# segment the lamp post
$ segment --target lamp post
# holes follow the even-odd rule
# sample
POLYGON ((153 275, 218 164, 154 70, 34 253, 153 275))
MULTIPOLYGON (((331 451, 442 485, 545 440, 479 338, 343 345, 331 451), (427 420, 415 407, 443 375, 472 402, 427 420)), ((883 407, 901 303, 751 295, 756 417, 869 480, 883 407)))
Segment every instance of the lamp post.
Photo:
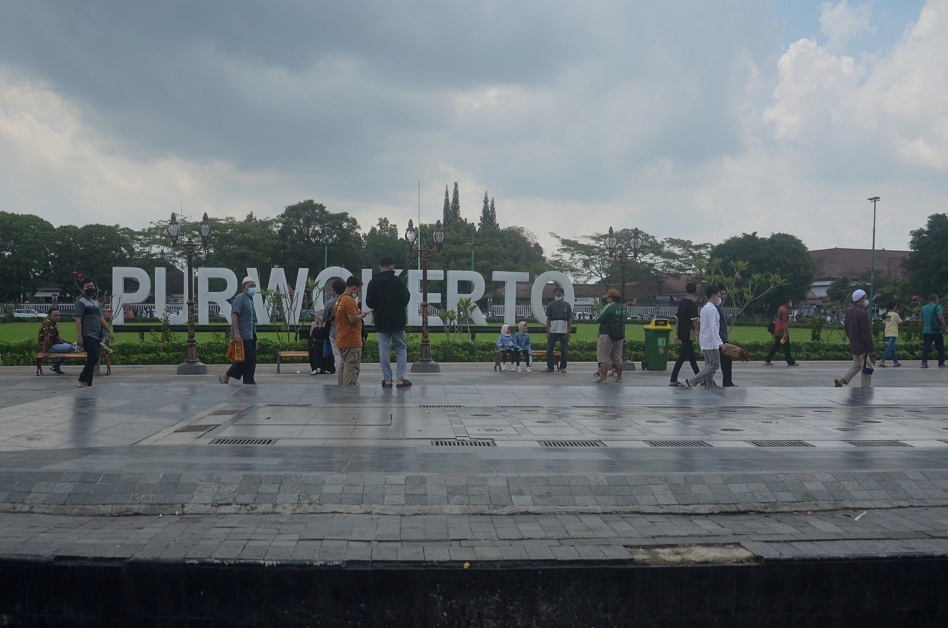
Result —
POLYGON ((874 310, 875 308, 874 295, 875 248, 876 224, 876 208, 877 202, 881 199, 877 195, 866 199, 873 203, 873 218, 872 241, 871 266, 870 279, 869 311, 870 321, 874 320, 874 310))
POLYGON ((605 240, 605 245, 611 258, 616 260, 620 263, 621 271, 621 287, 620 291, 623 305, 625 305, 626 300, 625 296, 626 282, 626 266, 629 260, 628 251, 631 250, 633 254, 633 259, 636 261, 644 240, 641 239, 639 229, 635 228, 627 246, 619 242, 612 227, 610 227, 608 235, 605 240))
POLYGON ((188 333, 186 356, 185 361, 177 367, 177 375, 206 375, 208 371, 207 366, 198 359, 195 337, 193 259, 194 255, 199 245, 206 254, 208 250, 208 239, 211 229, 207 214, 205 211, 200 227, 201 245, 196 244, 189 236, 185 242, 179 243, 180 226, 177 221, 176 214, 172 213, 167 232, 171 239, 172 249, 184 252, 187 260, 187 295, 188 333))
POLYGON ((411 372, 440 372, 440 365, 431 358, 428 325, 428 313, 427 268, 429 256, 441 251, 444 242, 445 234, 439 219, 436 224, 432 237, 435 248, 432 252, 427 242, 423 242, 419 229, 414 227, 411 218, 405 233, 405 240, 408 246, 410 255, 416 252, 420 255, 422 270, 422 336, 419 359, 412 364, 411 372))

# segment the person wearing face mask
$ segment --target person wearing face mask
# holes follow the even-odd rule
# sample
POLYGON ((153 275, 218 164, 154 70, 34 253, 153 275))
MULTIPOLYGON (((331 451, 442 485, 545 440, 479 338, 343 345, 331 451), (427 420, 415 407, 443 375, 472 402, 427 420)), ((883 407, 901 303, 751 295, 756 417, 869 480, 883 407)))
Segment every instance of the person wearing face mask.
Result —
POLYGON ((114 341, 114 335, 99 306, 95 284, 90 280, 83 283, 83 296, 76 302, 75 311, 77 346, 85 348, 87 357, 84 367, 79 377, 78 387, 82 388, 92 386, 95 367, 99 360, 100 354, 100 339, 103 330, 106 330, 110 340, 114 341))
POLYGON ((560 344, 560 360, 559 369, 561 373, 566 373, 570 332, 573 321, 573 312, 570 304, 564 300, 564 289, 558 286, 554 289, 554 300, 546 307, 547 365, 546 372, 554 372, 554 351, 557 340, 560 344))
POLYGON ((703 354, 705 362, 704 366, 694 378, 685 380, 687 387, 693 388, 703 383, 708 387, 715 387, 714 376, 720 366, 720 348, 723 343, 720 336, 720 317, 717 307, 720 303, 719 289, 715 284, 705 288, 705 294, 707 301, 700 311, 699 316, 699 345, 703 354))
POLYGON ((242 379, 244 384, 250 385, 255 384, 255 375, 257 340, 255 332, 254 297, 257 291, 256 282, 252 277, 248 276, 242 280, 242 290, 232 301, 231 321, 233 338, 243 344, 245 358, 243 362, 232 364, 225 374, 219 375, 219 381, 223 384, 227 384, 231 378, 242 379))
POLYGON ((848 384, 857 373, 861 374, 860 384, 861 388, 870 388, 875 349, 873 341, 868 312, 869 301, 864 290, 858 289, 852 295, 853 305, 847 313, 845 320, 845 332, 850 341, 851 353, 853 357, 853 364, 841 378, 834 380, 835 387, 841 387, 848 384))
POLYGON ((774 337, 774 343, 765 360, 764 365, 769 366, 773 365, 771 361, 776 354, 778 350, 782 350, 788 366, 797 366, 796 362, 793 358, 791 354, 789 331, 789 311, 792 306, 792 302, 791 297, 787 296, 778 310, 775 322, 774 337))

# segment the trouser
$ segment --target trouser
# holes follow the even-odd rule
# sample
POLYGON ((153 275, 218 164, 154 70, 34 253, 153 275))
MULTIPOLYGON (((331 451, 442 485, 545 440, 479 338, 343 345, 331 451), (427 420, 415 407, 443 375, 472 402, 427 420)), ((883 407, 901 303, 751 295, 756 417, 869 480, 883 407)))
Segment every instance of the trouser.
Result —
POLYGON ((243 362, 232 364, 226 373, 229 378, 242 379, 244 384, 256 384, 255 379, 256 355, 256 337, 250 340, 244 339, 242 341, 245 358, 243 362))
POLYGON ((693 341, 689 339, 687 340, 680 340, 680 346, 679 355, 674 365, 670 381, 677 381, 678 376, 685 361, 689 361, 694 374, 699 374, 699 368, 696 359, 696 355, 693 341))
POLYGON ((93 382, 94 369, 99 360, 100 352, 99 337, 83 336, 83 345, 87 354, 87 358, 82 371, 79 376, 79 382, 86 383, 91 386, 93 382))
POLYGON ((872 375, 863 372, 863 368, 866 363, 868 357, 868 365, 871 369, 873 365, 873 360, 864 353, 862 354, 853 354, 853 363, 840 380, 843 384, 848 384, 857 374, 861 374, 860 388, 870 388, 872 375))
POLYGON ((786 343, 781 342, 783 336, 774 336, 774 343, 767 356, 765 361, 770 362, 776 354, 778 350, 782 349, 785 359, 788 364, 794 364, 795 362, 791 354, 790 341, 788 336, 786 343))
POLYGON ((403 329, 390 332, 378 332, 379 355, 383 381, 389 382, 393 381, 393 375, 390 360, 391 345, 394 344, 396 359, 396 370, 395 375, 399 382, 405 380, 407 365, 407 346, 406 331, 403 329))
POLYGON ((524 349, 519 349, 514 351, 516 360, 516 365, 520 367, 520 354, 522 353, 524 357, 526 366, 529 367, 531 366, 531 351, 524 349))
POLYGON ((323 356, 323 349, 325 340, 314 340, 310 339, 308 347, 308 357, 311 371, 318 371, 321 367, 323 356))
POLYGON ((899 361, 896 352, 896 347, 897 337, 893 336, 887 338, 887 345, 882 357, 880 361, 883 362, 891 357, 892 361, 898 365, 899 361))
MULTIPOLYGON (((47 349, 46 353, 68 353, 75 352, 77 349, 72 343, 57 343, 52 345, 47 349)), ((54 371, 59 369, 65 361, 64 359, 58 359, 53 363, 52 368, 54 371)))
POLYGON ((722 352, 720 354, 720 368, 722 375, 723 382, 722 383, 723 386, 733 386, 733 381, 732 376, 733 360, 722 352))
POLYGON ((560 342, 560 352, 561 352, 559 369, 563 370, 567 368, 568 350, 569 342, 566 333, 551 333, 548 339, 546 360, 547 364, 547 369, 553 370, 554 366, 554 351, 556 342, 560 342))
POLYGON ((338 368, 338 381, 340 385, 349 386, 355 386, 359 384, 359 379, 361 367, 361 361, 362 347, 354 347, 350 348, 339 348, 341 358, 341 362, 338 368))
POLYGON ((502 364, 506 364, 508 357, 512 365, 514 363, 514 359, 516 351, 513 349, 501 349, 500 351, 502 364))
POLYGON ((705 362, 704 366, 696 376, 692 380, 692 384, 697 386, 703 382, 706 387, 715 387, 716 385, 713 378, 720 366, 720 350, 702 349, 705 362))
POLYGON ((934 342, 937 351, 938 359, 938 364, 941 365, 945 363, 944 348, 944 339, 942 333, 930 334, 924 334, 922 358, 922 363, 927 365, 931 344, 934 342))

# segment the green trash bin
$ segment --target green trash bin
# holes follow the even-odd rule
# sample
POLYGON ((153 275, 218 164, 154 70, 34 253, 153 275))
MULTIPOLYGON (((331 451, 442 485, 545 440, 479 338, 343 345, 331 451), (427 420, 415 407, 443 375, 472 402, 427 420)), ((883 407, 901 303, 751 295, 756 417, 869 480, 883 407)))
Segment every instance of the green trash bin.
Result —
POLYGON ((653 318, 649 323, 643 326, 645 338, 645 358, 641 365, 643 370, 663 371, 667 370, 668 357, 670 345, 669 341, 672 327, 668 318, 653 318))

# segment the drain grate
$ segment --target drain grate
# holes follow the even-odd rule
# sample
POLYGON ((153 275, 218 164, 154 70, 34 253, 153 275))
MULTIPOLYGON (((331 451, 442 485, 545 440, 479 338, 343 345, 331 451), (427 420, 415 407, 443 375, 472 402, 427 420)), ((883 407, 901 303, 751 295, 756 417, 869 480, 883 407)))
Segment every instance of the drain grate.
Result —
POLYGON ((891 440, 873 440, 871 441, 863 440, 861 441, 843 441, 857 447, 910 447, 912 446, 899 441, 891 440))
POLYGON ((604 445, 601 441, 597 440, 543 440, 538 441, 541 447, 603 447, 604 445))
POLYGON ((647 420, 644 422, 651 424, 665 424, 668 422, 664 420, 658 420, 650 419, 652 420, 647 420))
POLYGON ((210 414, 215 415, 232 415, 237 414, 240 410, 232 409, 220 409, 210 414))
POLYGON ((796 448, 815 447, 815 446, 804 441, 796 440, 754 440, 750 441, 745 441, 757 447, 761 447, 780 448, 784 447, 791 448, 796 448))
POLYGON ((526 408, 540 408, 543 406, 535 405, 500 405, 496 407, 503 408, 513 408, 517 409, 526 408))
POLYGON ((267 403, 264 407, 313 407, 313 404, 307 403, 267 403))
POLYGON ((722 433, 723 432, 732 432, 730 433, 739 432, 743 432, 744 430, 743 429, 735 428, 721 428, 722 433))
POLYGON ((496 446, 495 440, 491 439, 457 440, 436 439, 430 440, 431 446, 464 447, 492 447, 496 446))
POLYGON ((432 404, 428 405, 419 405, 420 408, 462 408, 462 405, 438 404, 432 404))
POLYGON ((276 439, 265 439, 243 438, 221 438, 212 440, 210 444, 215 445, 270 445, 274 443, 276 439))
POLYGON ((645 442, 651 447, 712 447, 711 445, 703 441, 691 441, 669 440, 650 440, 645 442))
POLYGON ((212 429, 219 427, 219 424, 214 424, 210 425, 189 425, 175 430, 175 433, 197 432, 202 433, 206 432, 212 429))

